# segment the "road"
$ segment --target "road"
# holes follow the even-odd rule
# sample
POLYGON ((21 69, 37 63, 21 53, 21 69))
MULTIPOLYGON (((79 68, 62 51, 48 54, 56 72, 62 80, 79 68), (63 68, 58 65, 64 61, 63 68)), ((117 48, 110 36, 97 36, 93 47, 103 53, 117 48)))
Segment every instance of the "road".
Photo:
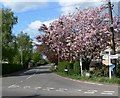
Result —
POLYGON ((108 85, 96 83, 82 81, 74 80, 67 78, 62 77, 50 72, 49 68, 50 68, 51 65, 50 64, 46 64, 48 65, 36 67, 20 73, 18 74, 13 75, 5 77, 2 78, 2 96, 20 96, 24 98, 23 96, 29 97, 44 96, 118 96, 118 86, 116 85, 108 85))

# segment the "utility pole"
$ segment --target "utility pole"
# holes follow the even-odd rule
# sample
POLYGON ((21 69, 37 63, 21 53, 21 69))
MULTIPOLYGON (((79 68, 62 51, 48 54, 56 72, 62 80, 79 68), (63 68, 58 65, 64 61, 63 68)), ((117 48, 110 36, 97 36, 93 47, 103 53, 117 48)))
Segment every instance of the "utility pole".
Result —
POLYGON ((113 51, 113 55, 115 55, 116 54, 115 47, 114 35, 113 22, 112 9, 110 0, 108 2, 108 9, 109 15, 110 27, 110 31, 112 35, 112 39, 111 40, 112 44, 111 47, 113 51))
MULTIPOLYGON (((116 53, 115 46, 114 35, 113 22, 112 9, 112 5, 110 0, 108 2, 108 9, 109 19, 110 31, 112 36, 111 43, 111 47, 113 55, 117 54, 116 53)), ((116 59, 114 63, 115 63, 116 66, 116 61, 116 59)), ((115 68, 115 73, 116 71, 116 67, 115 68)))

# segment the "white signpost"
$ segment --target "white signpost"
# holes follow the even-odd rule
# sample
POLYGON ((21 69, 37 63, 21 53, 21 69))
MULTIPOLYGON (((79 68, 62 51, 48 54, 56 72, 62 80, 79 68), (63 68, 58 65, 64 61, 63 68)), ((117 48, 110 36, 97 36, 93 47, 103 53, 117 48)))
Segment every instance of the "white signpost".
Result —
POLYGON ((113 68, 116 66, 111 63, 111 59, 117 59, 118 57, 118 55, 110 55, 110 52, 108 56, 109 68, 109 77, 111 80, 113 68))
POLYGON ((118 59, 119 56, 120 58, 120 55, 119 54, 113 55, 111 55, 111 51, 113 50, 110 49, 104 50, 109 53, 108 54, 104 54, 103 57, 104 60, 108 60, 109 72, 109 77, 111 80, 111 76, 113 75, 111 75, 113 70, 115 66, 115 65, 111 63, 111 59, 118 59))
POLYGON ((81 72, 81 76, 83 76, 82 64, 82 58, 80 58, 80 64, 81 72))
POLYGON ((111 55, 109 56, 111 60, 112 59, 117 59, 118 57, 117 53, 116 55, 111 55))

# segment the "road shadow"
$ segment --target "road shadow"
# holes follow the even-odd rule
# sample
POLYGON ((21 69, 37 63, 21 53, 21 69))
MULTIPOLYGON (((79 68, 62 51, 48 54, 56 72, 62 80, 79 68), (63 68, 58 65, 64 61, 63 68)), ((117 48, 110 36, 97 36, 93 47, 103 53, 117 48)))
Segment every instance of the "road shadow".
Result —
POLYGON ((37 74, 47 74, 52 73, 50 69, 50 66, 44 65, 40 66, 34 67, 27 69, 23 70, 9 74, 5 75, 2 75, 3 79, 5 77, 10 77, 19 76, 23 76, 37 74))
POLYGON ((18 98, 39 98, 41 96, 39 95, 33 95, 31 96, 23 96, 18 98))
POLYGON ((29 96, 2 96, 2 98, 40 98, 40 95, 31 95, 29 96))

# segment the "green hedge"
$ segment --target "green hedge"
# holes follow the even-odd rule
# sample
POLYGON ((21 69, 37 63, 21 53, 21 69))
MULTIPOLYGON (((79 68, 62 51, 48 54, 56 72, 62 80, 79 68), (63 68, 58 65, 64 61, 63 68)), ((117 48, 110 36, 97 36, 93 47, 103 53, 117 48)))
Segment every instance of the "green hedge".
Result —
POLYGON ((48 63, 46 60, 42 59, 39 61, 40 66, 41 65, 43 65, 48 63))
POLYGON ((58 68, 57 68, 59 72, 64 72, 64 69, 67 68, 68 70, 68 65, 71 64, 67 61, 62 61, 64 62, 59 62, 58 64, 58 68))
POLYGON ((74 74, 78 74, 76 75, 80 74, 80 62, 78 61, 76 61, 73 65, 74 74))
POLYGON ((69 63, 68 68, 68 74, 74 74, 73 65, 73 63, 69 63))
POLYGON ((2 64, 2 75, 8 74, 14 72, 18 71, 22 69, 22 65, 20 64, 2 64))
POLYGON ((71 63, 67 61, 63 61, 58 63, 58 67, 57 68, 58 72, 65 72, 65 69, 68 69, 68 74, 80 74, 80 70, 79 61, 78 61, 71 63))

